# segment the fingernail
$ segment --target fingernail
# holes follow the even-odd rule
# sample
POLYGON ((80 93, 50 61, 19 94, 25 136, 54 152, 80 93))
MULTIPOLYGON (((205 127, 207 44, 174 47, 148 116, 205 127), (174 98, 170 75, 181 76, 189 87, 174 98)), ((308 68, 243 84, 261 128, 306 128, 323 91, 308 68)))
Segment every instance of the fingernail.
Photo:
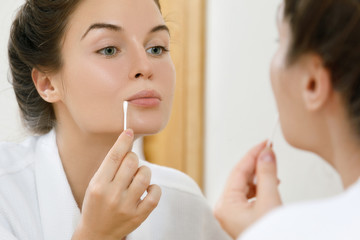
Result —
POLYGON ((125 130, 126 135, 130 136, 128 137, 133 137, 133 131, 130 129, 126 129, 128 130, 125 130))
POLYGON ((269 152, 267 152, 265 153, 260 156, 260 160, 264 162, 273 162, 274 160, 273 155, 269 152))

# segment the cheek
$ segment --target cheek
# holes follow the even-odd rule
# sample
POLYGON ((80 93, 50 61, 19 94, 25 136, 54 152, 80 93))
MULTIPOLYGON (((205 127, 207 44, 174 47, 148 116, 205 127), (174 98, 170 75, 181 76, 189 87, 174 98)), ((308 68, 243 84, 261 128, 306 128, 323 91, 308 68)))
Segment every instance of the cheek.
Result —
POLYGON ((154 67, 154 72, 157 73, 157 78, 159 79, 158 84, 164 97, 169 101, 170 100, 171 102, 174 95, 176 74, 174 65, 172 61, 168 60, 158 64, 154 67))
POLYGON ((281 78, 282 60, 282 56, 280 51, 278 50, 274 55, 272 59, 270 67, 270 72, 271 84, 276 100, 278 106, 279 104, 279 99, 280 95, 279 94, 281 78))
POLYGON ((64 94, 64 102, 71 116, 79 125, 89 129, 96 129, 95 125, 102 126, 111 125, 111 122, 106 122, 116 118, 118 120, 122 118, 122 103, 124 95, 126 80, 125 76, 121 75, 125 72, 119 63, 115 64, 109 60, 106 65, 103 61, 92 61, 89 58, 88 61, 81 61, 69 63, 64 69, 64 75, 63 79, 65 91, 64 94))
POLYGON ((106 62, 100 61, 81 61, 83 62, 75 63, 67 68, 67 74, 65 84, 67 91, 67 97, 78 99, 80 101, 99 101, 99 103, 109 98, 120 91, 121 91, 121 87, 125 85, 125 78, 120 74, 123 72, 121 68, 119 63, 115 64, 110 61, 106 62))
POLYGON ((78 64, 74 64, 69 72, 71 72, 73 76, 77 79, 77 84, 82 84, 86 86, 95 86, 99 85, 113 87, 119 84, 119 80, 120 81, 125 78, 120 74, 126 71, 123 70, 124 66, 122 63, 114 61, 104 61, 100 60, 96 61, 97 60, 90 61, 84 62, 78 64))
POLYGON ((168 97, 167 112, 167 118, 166 122, 167 122, 171 112, 173 100, 174 98, 175 89, 176 75, 175 68, 172 62, 169 64, 168 70, 164 73, 165 77, 164 84, 167 97, 168 97))
POLYGON ((159 114, 158 112, 158 118, 159 116, 162 120, 161 121, 161 125, 160 129, 163 129, 166 125, 170 117, 173 101, 175 89, 175 81, 176 77, 175 68, 172 62, 173 61, 166 61, 161 64, 155 66, 154 70, 157 74, 158 78, 157 76, 158 81, 155 80, 155 83, 158 87, 159 91, 161 91, 163 99, 163 103, 161 109, 161 113, 159 114))
POLYGON ((300 74, 295 67, 287 67, 282 54, 276 54, 272 62, 271 67, 271 76, 272 86, 277 106, 282 132, 284 137, 288 143, 294 146, 297 146, 298 140, 304 132, 300 126, 306 121, 303 118, 305 115, 302 108, 301 101, 300 84, 299 76, 300 74))
POLYGON ((271 63, 271 71, 270 69, 271 77, 271 83, 276 103, 280 121, 283 134, 286 139, 289 135, 290 126, 288 126, 291 121, 291 116, 289 116, 289 112, 291 109, 291 105, 289 99, 287 85, 290 80, 287 76, 288 75, 287 70, 284 66, 285 62, 284 61, 284 56, 279 49, 274 56, 271 63))

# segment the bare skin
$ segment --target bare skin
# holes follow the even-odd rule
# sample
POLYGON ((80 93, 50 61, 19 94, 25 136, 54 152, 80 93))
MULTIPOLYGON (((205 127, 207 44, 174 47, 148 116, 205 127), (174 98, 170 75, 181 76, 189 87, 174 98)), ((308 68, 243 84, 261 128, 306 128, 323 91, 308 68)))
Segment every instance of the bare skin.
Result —
POLYGON ((147 167, 138 167, 138 158, 131 150, 133 140, 141 136, 157 133, 165 127, 170 115, 175 83, 175 70, 169 53, 170 37, 169 32, 158 8, 153 0, 84 0, 79 5, 70 18, 61 49, 63 65, 59 72, 43 72, 33 68, 33 80, 40 95, 44 100, 53 104, 57 121, 56 138, 60 156, 66 175, 76 201, 82 213, 82 217, 73 239, 122 239, 140 225, 156 206, 160 198, 161 192, 159 187, 150 185, 151 173, 147 167), (123 131, 123 112, 122 105, 124 100, 129 101, 128 124, 133 131, 120 135, 123 131), (140 197, 147 189, 148 197, 141 202, 140 197))
MULTIPOLYGON (((282 130, 287 141, 295 147, 316 153, 335 168, 340 175, 345 188, 356 182, 360 175, 360 159, 359 140, 347 114, 346 107, 340 95, 332 87, 331 75, 322 63, 322 59, 315 54, 306 54, 300 57, 295 63, 290 66, 286 63, 286 58, 291 36, 288 22, 279 15, 278 20, 278 27, 280 43, 271 65, 271 79, 273 91, 276 99, 282 130)), ((224 229, 235 239, 249 226, 273 209, 281 205, 281 201, 277 185, 276 157, 272 150, 261 143, 250 150, 234 168, 229 177, 224 191, 217 204, 214 213, 224 229), (253 185, 252 180, 256 171, 257 186, 253 185), (251 202, 247 200, 256 196, 256 201, 251 202)))
POLYGON ((137 154, 130 152, 133 140, 133 134, 132 130, 126 130, 118 139, 91 180, 87 189, 82 207, 82 215, 81 220, 73 236, 72 240, 81 239, 101 239, 116 240, 121 239, 134 230, 143 222, 157 205, 160 199, 161 193, 159 186, 154 185, 150 185, 151 173, 150 169, 143 166, 139 168, 137 154), (148 194, 143 200, 140 199, 146 190, 148 194))

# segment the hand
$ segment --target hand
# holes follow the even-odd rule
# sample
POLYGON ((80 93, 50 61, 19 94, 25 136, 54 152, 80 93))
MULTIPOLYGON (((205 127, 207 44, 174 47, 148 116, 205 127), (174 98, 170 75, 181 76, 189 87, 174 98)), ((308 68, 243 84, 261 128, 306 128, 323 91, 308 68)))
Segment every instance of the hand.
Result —
POLYGON ((117 240, 122 239, 138 227, 149 215, 155 208, 160 200, 161 190, 159 186, 155 185, 150 185, 151 173, 150 168, 143 166, 138 168, 139 161, 137 155, 130 151, 133 141, 133 131, 128 129, 121 134, 116 142, 105 158, 102 164, 90 182, 86 192, 82 209, 82 214, 80 222, 73 236, 72 240, 81 239, 91 240, 95 239, 108 240, 117 240), (146 190, 147 196, 142 200, 140 198, 146 190))
POLYGON ((266 141, 252 148, 235 167, 232 171, 227 181, 224 191, 215 208, 214 214, 224 229, 235 239, 249 226, 268 212, 277 206, 281 205, 281 201, 277 186, 279 182, 277 178, 276 160, 275 155, 271 148, 266 147, 266 141), (254 183, 254 177, 256 173, 256 186, 254 183), (249 201, 252 197, 254 201, 249 201))

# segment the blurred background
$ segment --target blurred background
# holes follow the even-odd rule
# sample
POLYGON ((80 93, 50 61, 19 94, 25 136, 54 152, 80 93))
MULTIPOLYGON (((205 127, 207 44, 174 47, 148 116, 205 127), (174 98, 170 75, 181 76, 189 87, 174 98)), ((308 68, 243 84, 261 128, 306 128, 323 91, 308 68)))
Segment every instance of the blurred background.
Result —
MULTIPOLYGON (((140 139, 135 147, 139 155, 151 162, 176 168, 190 175, 201 187, 211 206, 213 206, 221 192, 230 170, 250 148, 270 135, 277 111, 269 80, 269 64, 277 46, 276 13, 281 0, 222 0, 162 0, 162 12, 171 31, 172 39, 171 53, 177 70, 177 80, 175 100, 171 119, 166 129, 157 135, 140 139)), ((339 177, 331 167, 312 154, 297 150, 286 144, 279 127, 274 140, 274 147, 278 160, 281 195, 285 203, 331 196, 342 190, 339 177)), ((17 105, 11 86, 8 81, 9 75, 7 56, 7 43, 11 21, 14 17, 16 10, 25 0, 2 0, 0 4, 0 86, 0 141, 20 141, 28 135, 22 127, 19 118, 17 105)))

